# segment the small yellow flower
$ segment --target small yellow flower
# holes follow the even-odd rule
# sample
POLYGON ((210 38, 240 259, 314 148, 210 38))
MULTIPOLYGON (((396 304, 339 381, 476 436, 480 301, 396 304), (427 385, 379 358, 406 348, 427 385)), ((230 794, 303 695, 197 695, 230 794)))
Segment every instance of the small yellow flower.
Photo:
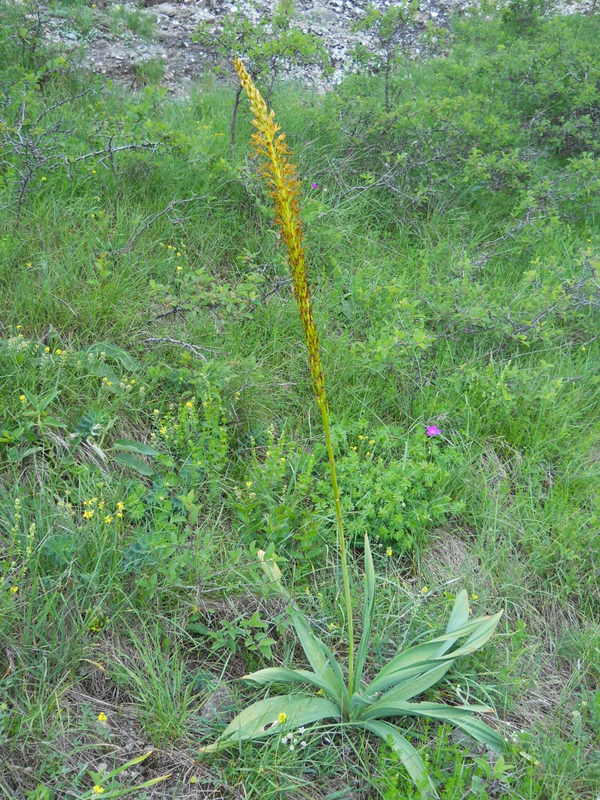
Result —
POLYGON ((92 789, 92 793, 95 794, 99 795, 104 793, 105 791, 104 787, 100 785, 95 785, 92 789))
POLYGON ((13 594, 15 594, 19 592, 19 587, 18 585, 14 585, 10 587, 10 592, 13 594))
POLYGON ((253 482, 251 481, 246 481, 245 486, 246 484, 246 488, 251 488, 253 484, 253 482))
POLYGON ((42 181, 40 182, 45 182, 47 181, 47 177, 46 176, 42 176, 40 180, 42 181))
POLYGON ((94 515, 95 511, 93 509, 89 509, 83 512, 83 518, 86 519, 91 519, 94 515))
POLYGON ((386 555, 387 557, 391 557, 393 555, 393 551, 391 547, 388 547, 386 550, 386 555))
POLYGON ((20 394, 22 395, 19 395, 19 401, 24 404, 26 401, 26 397, 24 394, 20 394))
POLYGON ((176 271, 179 272, 180 272, 184 269, 183 268, 181 265, 177 265, 176 267, 176 271))
POLYGON ((284 712, 280 712, 278 715, 278 721, 280 724, 284 724, 287 720, 287 714, 284 712))
POLYGON ((122 512, 124 510, 125 506, 123 502, 121 501, 120 501, 116 503, 116 507, 118 511, 122 512))
POLYGON ((192 409, 194 405, 193 401, 191 400, 190 400, 185 403, 185 407, 189 409, 192 409))
POLYGON ((111 524, 113 521, 113 516, 109 514, 104 517, 104 523, 107 524, 111 524))
POLYGON ((428 586, 423 586, 421 590, 421 594, 425 594, 430 591, 430 590, 428 586))
POLYGON ((45 346, 44 348, 44 352, 46 353, 50 353, 50 348, 49 346, 45 346))
POLYGON ((474 601, 479 599, 479 595, 477 593, 473 593, 471 596, 471 599, 474 601))
POLYGON ((103 723, 107 722, 108 717, 107 716, 104 712, 100 712, 97 717, 97 720, 102 723, 103 723))
POLYGON ((17 324, 19 325, 16 325, 16 330, 21 330, 23 326, 21 324, 17 324))

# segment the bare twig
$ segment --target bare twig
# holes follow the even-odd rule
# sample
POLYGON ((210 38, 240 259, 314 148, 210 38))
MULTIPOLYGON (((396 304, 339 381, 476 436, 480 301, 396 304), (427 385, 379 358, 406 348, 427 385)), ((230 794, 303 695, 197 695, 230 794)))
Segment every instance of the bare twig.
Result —
MULTIPOLYGON (((164 344, 182 347, 203 360, 207 360, 206 356, 199 347, 193 344, 169 337, 148 337, 143 340, 144 343, 151 344, 164 344)), ((213 348, 204 347, 204 349, 212 350, 213 348)))
POLYGON ((262 294, 261 301, 262 303, 271 296, 277 293, 281 289, 290 285, 292 280, 288 278, 278 278, 270 289, 262 294))
POLYGON ((111 136, 108 140, 107 146, 99 150, 89 152, 75 158, 67 158, 66 162, 69 166, 86 159, 99 157, 100 161, 104 158, 108 157, 111 161, 115 153, 134 150, 155 150, 161 145, 157 142, 150 142, 132 143, 115 147, 111 146, 113 137, 111 136))
POLYGON ((97 90, 93 88, 88 88, 79 93, 63 99, 43 109, 35 120, 35 125, 39 125, 43 118, 53 111, 90 93, 97 93, 97 90))
POLYGON ((175 306, 175 307, 165 312, 156 315, 154 318, 156 320, 180 313, 188 313, 189 309, 179 306, 175 306))

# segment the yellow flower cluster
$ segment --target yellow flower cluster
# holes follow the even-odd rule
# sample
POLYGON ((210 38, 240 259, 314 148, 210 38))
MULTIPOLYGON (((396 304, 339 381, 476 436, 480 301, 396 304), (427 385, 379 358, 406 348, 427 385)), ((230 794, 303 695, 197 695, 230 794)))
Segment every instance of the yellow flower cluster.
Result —
POLYGON ((263 159, 261 171, 269 188, 275 205, 276 219, 286 246, 292 275, 294 294, 297 301, 309 352, 309 364, 317 401, 322 413, 328 413, 323 372, 320 357, 318 334, 313 318, 304 249, 299 204, 300 186, 295 167, 289 159, 290 151, 285 140, 285 135, 275 121, 274 112, 269 110, 263 98, 240 60, 235 58, 234 67, 249 99, 254 118, 253 124, 257 131, 252 135, 253 148, 263 159))
MULTIPOLYGON (((94 518, 96 511, 101 512, 106 509, 106 502, 102 499, 96 497, 92 497, 83 501, 84 510, 82 514, 83 519, 90 520, 94 518)), ((115 504, 115 511, 111 513, 107 513, 103 515, 102 520, 107 525, 112 523, 115 517, 118 518, 122 518, 124 513, 125 506, 123 502, 120 501, 115 504)))

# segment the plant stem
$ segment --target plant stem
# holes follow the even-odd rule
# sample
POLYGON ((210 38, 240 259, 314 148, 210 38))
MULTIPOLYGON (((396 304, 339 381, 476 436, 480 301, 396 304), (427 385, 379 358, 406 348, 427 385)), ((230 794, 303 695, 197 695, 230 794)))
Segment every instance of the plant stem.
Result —
POLYGON ((334 500, 337 536, 342 575, 344 602, 347 621, 348 645, 348 690, 351 695, 354 691, 354 637, 353 614, 345 533, 341 505, 341 498, 337 478, 337 472, 332 440, 328 407, 326 403, 320 406, 329 465, 330 477, 334 500))
POLYGON ((329 416, 329 412, 320 352, 318 332, 314 321, 303 240, 302 223, 299 206, 300 186, 295 166, 290 159, 291 153, 271 111, 240 60, 236 58, 233 63, 242 85, 248 96, 253 114, 253 123, 256 130, 252 137, 254 149, 263 160, 262 172, 275 205, 276 217, 287 250, 295 296, 304 330, 309 358, 309 365, 316 402, 320 409, 326 445, 335 510, 337 537, 342 573, 344 600, 348 638, 348 690, 354 692, 354 636, 352 603, 346 544, 329 416))

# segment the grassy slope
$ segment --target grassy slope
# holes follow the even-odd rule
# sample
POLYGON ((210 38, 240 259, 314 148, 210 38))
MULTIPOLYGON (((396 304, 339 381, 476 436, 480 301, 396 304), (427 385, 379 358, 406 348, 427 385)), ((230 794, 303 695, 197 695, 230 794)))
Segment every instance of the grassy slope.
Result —
MULTIPOLYGON (((343 623, 331 547, 330 513, 322 496, 319 436, 296 315, 267 205, 247 154, 249 124, 243 115, 235 150, 227 145, 231 90, 205 84, 187 101, 172 102, 153 87, 133 98, 90 77, 81 82, 75 67, 17 44, 17 20, 4 27, 2 49, 12 70, 4 107, 1 259, 0 628, 0 790, 6 798, 89 796, 91 769, 112 768, 153 746, 155 754, 129 776, 130 784, 171 771, 173 778, 147 792, 151 797, 411 797, 401 769, 367 739, 336 732, 307 735, 307 748, 292 751, 275 742, 197 763, 194 752, 252 692, 233 680, 252 667, 299 657, 276 600, 265 596, 251 548, 271 537, 288 557, 287 574, 312 616, 339 650, 343 623), (157 142, 158 147, 65 162, 104 148, 110 135, 114 145, 157 142), (51 160, 37 165, 14 153, 17 133, 29 138, 51 160), (14 188, 29 163, 33 168, 24 203, 17 207, 14 188), (148 443, 158 457, 118 449, 122 439, 148 443), (91 92, 39 117, 52 103, 91 87, 91 92), (170 201, 191 199, 156 217, 170 201), (54 793, 28 795, 40 783, 54 793), (168 337, 196 348, 154 341, 168 337), (248 624, 255 611, 265 625, 248 624)), ((518 740, 502 765, 492 770, 475 746, 433 726, 410 724, 410 736, 423 748, 443 797, 592 798, 600 776, 596 744, 600 729, 598 593, 598 179, 597 157, 584 132, 561 129, 582 103, 577 77, 558 99, 552 82, 559 51, 573 74, 597 74, 597 17, 549 22, 522 38, 496 23, 458 27, 452 56, 398 71, 396 113, 381 119, 379 83, 362 75, 324 99, 282 88, 274 100, 307 184, 305 208, 317 312, 349 496, 351 529, 381 523, 374 665, 400 644, 438 627, 458 586, 467 587, 478 610, 506 609, 498 637, 433 694, 451 701, 467 694, 491 701, 499 711, 498 727, 518 740), (380 484, 417 509, 408 524, 388 509, 380 484), (433 422, 443 430, 442 442, 426 442, 422 429, 433 422), (397 152, 399 165, 392 180, 383 177, 397 152), (543 117, 548 102, 567 111, 543 117)))

